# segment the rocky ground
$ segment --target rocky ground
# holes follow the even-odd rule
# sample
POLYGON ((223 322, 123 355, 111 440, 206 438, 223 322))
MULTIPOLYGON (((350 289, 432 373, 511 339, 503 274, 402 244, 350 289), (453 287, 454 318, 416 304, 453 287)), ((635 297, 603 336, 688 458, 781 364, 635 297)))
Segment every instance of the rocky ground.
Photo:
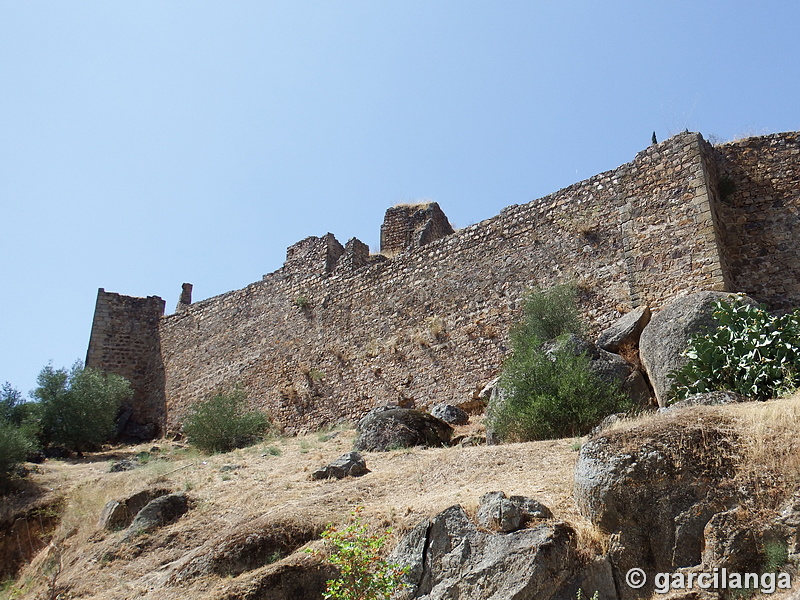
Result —
MULTIPOLYGON (((563 561, 584 565, 613 556, 620 566, 640 560, 647 566, 669 569, 701 559, 716 564, 743 556, 722 548, 739 531, 777 531, 775 518, 800 488, 800 395, 791 399, 713 407, 700 406, 621 422, 590 440, 569 439, 491 446, 405 449, 363 453, 370 472, 362 477, 315 481, 310 474, 352 449, 356 433, 348 427, 299 437, 271 439, 249 448, 212 456, 202 455, 184 444, 164 440, 140 446, 114 448, 78 459, 48 460, 5 494, 1 510, 3 564, 23 554, 28 560, 0 594, 0 598, 173 599, 188 597, 225 600, 309 597, 292 595, 292 589, 312 589, 331 574, 326 565, 301 550, 316 541, 326 523, 344 523, 353 509, 362 505, 365 520, 376 529, 392 528, 392 549, 421 523, 432 548, 432 531, 451 541, 460 535, 473 543, 515 549, 519 542, 565 548, 563 561), (480 496, 493 491, 535 499, 551 509, 554 518, 525 524, 522 530, 505 534, 477 525, 480 496), (163 527, 117 523, 118 529, 104 527, 100 520, 106 503, 132 501, 143 491, 178 494, 180 508, 163 527), (688 525, 678 532, 661 518, 673 509, 688 525), (713 531, 702 530, 713 514, 727 514, 713 531), (735 532, 728 526, 731 519, 745 523, 735 532), (653 556, 652 549, 664 541, 663 555, 653 556), (603 476, 585 476, 592 467, 603 476), (119 463, 132 469, 112 472, 119 463), (575 472, 579 459, 579 483, 576 489, 575 472), (464 511, 445 510, 460 503, 464 511), (649 551, 631 554, 632 547, 649 551), (685 556, 675 549, 691 548, 685 556)), ((478 576, 472 588, 430 569, 449 560, 448 549, 423 566, 424 555, 402 557, 409 564, 420 561, 430 597, 503 598, 503 590, 482 593, 478 576)), ((599 563, 587 581, 607 585, 610 568, 599 563)), ((480 416, 456 430, 456 435, 481 433, 480 416)), ((477 561, 490 560, 480 547, 472 553, 477 561)), ((797 552, 797 527, 790 545, 789 552, 797 552)))

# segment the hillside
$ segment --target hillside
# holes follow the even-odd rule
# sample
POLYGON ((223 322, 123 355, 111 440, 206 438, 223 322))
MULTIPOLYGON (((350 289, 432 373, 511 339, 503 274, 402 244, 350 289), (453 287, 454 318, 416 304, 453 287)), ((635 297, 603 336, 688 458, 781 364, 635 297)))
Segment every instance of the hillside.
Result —
MULTIPOLYGON (((42 549, 14 583, 5 585, 3 598, 169 599, 186 598, 267 598, 256 593, 276 570, 291 564, 305 568, 310 559, 304 554, 287 555, 278 545, 301 546, 330 522, 344 522, 352 509, 363 505, 366 519, 376 528, 393 527, 395 539, 424 519, 458 502, 473 516, 479 495, 494 490, 534 497, 552 509, 556 519, 571 522, 579 532, 578 545, 592 553, 602 552, 608 540, 579 514, 572 497, 573 473, 581 441, 570 439, 491 446, 414 449, 364 454, 371 472, 361 478, 318 482, 310 481, 310 472, 351 449, 355 431, 345 428, 303 436, 271 439, 250 448, 213 456, 201 455, 183 444, 163 440, 155 444, 117 448, 74 460, 49 460, 30 475, 42 506, 63 498, 63 515, 49 547, 42 549), (175 523, 125 541, 123 532, 102 531, 96 522, 108 500, 120 500, 142 490, 158 488, 186 492, 192 508, 175 523), (276 546, 269 558, 279 560, 272 565, 249 564, 242 573, 235 564, 237 551, 260 536, 276 546), (139 457, 147 463, 129 471, 109 473, 112 462, 139 457), (204 568, 208 561, 227 566, 228 572, 204 568), (59 552, 62 566, 53 586, 52 577, 59 552)), ((687 409, 620 424, 614 430, 635 439, 654 422, 676 428, 720 414, 748 444, 740 449, 739 474, 761 474, 759 495, 771 509, 797 489, 800 475, 796 434, 800 421, 800 394, 789 399, 723 407, 687 409)), ((7 496, 5 518, 12 506, 20 507, 24 494, 7 496)), ((480 429, 478 422, 463 429, 480 429)))

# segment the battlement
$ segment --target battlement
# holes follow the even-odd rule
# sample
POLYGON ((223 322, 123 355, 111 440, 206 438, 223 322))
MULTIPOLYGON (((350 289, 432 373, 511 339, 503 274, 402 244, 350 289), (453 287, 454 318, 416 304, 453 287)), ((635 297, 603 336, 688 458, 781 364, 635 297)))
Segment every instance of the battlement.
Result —
POLYGON ((526 204, 510 206, 492 218, 455 232, 436 202, 388 208, 381 230, 381 254, 371 256, 366 245, 353 237, 343 247, 332 234, 307 238, 288 248, 284 267, 245 288, 194 303, 182 297, 176 314, 164 316, 161 299, 131 299, 100 290, 87 363, 136 378, 138 414, 154 414, 159 401, 168 427, 177 427, 189 405, 213 391, 238 385, 246 390, 252 404, 269 412, 276 422, 299 431, 358 417, 377 404, 396 403, 425 407, 435 403, 469 401, 498 372, 509 350, 509 331, 518 318, 526 289, 573 281, 581 288, 581 310, 595 332, 635 306, 646 304, 657 310, 673 297, 701 290, 742 291, 769 305, 782 308, 800 305, 800 150, 800 133, 785 133, 712 146, 698 134, 686 132, 638 152, 633 161, 526 204))
POLYGON ((413 248, 420 247, 455 232, 444 213, 436 202, 429 202, 420 204, 401 204, 387 210, 381 228, 380 245, 382 254, 391 255, 413 248))

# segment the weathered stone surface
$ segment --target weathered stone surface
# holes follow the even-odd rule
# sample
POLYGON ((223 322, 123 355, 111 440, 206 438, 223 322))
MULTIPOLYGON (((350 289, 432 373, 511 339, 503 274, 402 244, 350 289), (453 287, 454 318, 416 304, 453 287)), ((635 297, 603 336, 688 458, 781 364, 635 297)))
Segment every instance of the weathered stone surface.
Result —
MULTIPOLYGON (((703 544, 703 529, 714 514, 725 510, 735 502, 736 491, 727 485, 734 473, 738 459, 736 438, 723 418, 695 420, 683 413, 654 418, 650 425, 622 427, 590 440, 582 446, 576 466, 574 496, 581 512, 604 530, 615 534, 616 541, 610 553, 618 579, 630 568, 637 567, 645 570, 651 583, 654 574, 701 563, 703 544)), ((649 594, 653 590, 645 586, 639 594, 623 587, 620 591, 621 598, 634 598, 649 594)))
POLYGON ((404 538, 390 556, 390 561, 409 568, 407 579, 409 586, 403 593, 403 597, 430 600, 458 599, 505 600, 574 600, 579 583, 589 581, 605 590, 613 589, 610 569, 598 569, 596 565, 584 565, 576 550, 574 529, 564 523, 545 524, 504 534, 479 531, 469 520, 462 506, 456 505, 421 523, 404 538))
POLYGON ((328 465, 317 470, 312 473, 311 478, 315 480, 328 479, 342 479, 348 476, 353 477, 357 477, 370 472, 366 466, 366 462, 359 452, 354 451, 343 455, 328 465))
POLYGON ((519 529, 522 523, 522 516, 517 506, 507 498, 502 491, 485 493, 480 497, 477 517, 479 526, 507 533, 519 529))
POLYGON ((651 389, 642 373, 638 370, 634 370, 628 376, 622 384, 622 389, 634 403, 634 406, 649 406, 652 395, 651 389))
POLYGON ((469 421, 469 416, 466 412, 455 406, 448 404, 437 404, 430 409, 430 414, 443 421, 452 425, 466 425, 469 421))
POLYGON ((418 204, 403 204, 387 209, 381 229, 381 252, 389 254, 400 252, 412 248, 423 246, 455 232, 444 213, 436 202, 418 204))
POLYGON ((512 496, 508 498, 501 490, 484 494, 480 498, 477 519, 480 526, 489 529, 504 532, 514 531, 524 526, 533 519, 549 519, 553 517, 552 513, 549 508, 534 499, 522 496, 512 496))
POLYGON ((453 429, 450 425, 431 415, 418 410, 397 408, 370 414, 361 420, 358 425, 358 436, 354 445, 357 450, 368 451, 384 451, 397 448, 416 446, 425 446, 434 447, 447 445, 451 438, 453 429))
POLYGON ((643 306, 634 309, 616 321, 599 336, 597 341, 597 345, 604 350, 615 353, 624 345, 638 345, 640 336, 644 328, 649 322, 651 315, 650 306, 643 306))
POLYGON ((138 512, 128 528, 125 537, 129 538, 139 534, 148 532, 177 520, 181 516, 189 510, 189 502, 187 496, 183 493, 174 493, 161 496, 151 501, 138 512))
POLYGON ((264 516, 218 532, 202 545, 193 549, 175 563, 169 578, 171 584, 185 583, 204 575, 235 576, 263 567, 292 554, 306 543, 318 537, 324 526, 309 520, 298 519, 296 515, 288 515, 283 517, 264 516))
POLYGON ((121 501, 113 500, 109 501, 102 510, 98 523, 98 527, 110 530, 124 529, 130 525, 138 513, 150 502, 156 498, 169 494, 169 490, 163 489, 153 489, 151 490, 143 490, 121 501))
POLYGON ((732 391, 714 391, 704 393, 694 394, 682 400, 674 402, 668 406, 657 409, 661 413, 668 412, 693 406, 705 405, 706 406, 731 404, 752 401, 752 399, 732 391))
MULTIPOLYGON (((666 406, 672 398, 673 380, 668 377, 668 373, 681 367, 686 363, 686 359, 681 356, 693 335, 714 327, 716 323, 713 318, 714 304, 717 300, 734 297, 726 292, 705 291, 678 298, 654 316, 645 328, 640 339, 640 356, 654 390, 659 406, 666 406)), ((754 302, 746 297, 746 301, 754 302)))
POLYGON ((648 403, 650 396, 650 390, 642 375, 636 370, 634 366, 618 355, 599 348, 593 343, 573 334, 564 339, 547 342, 543 347, 544 351, 552 357, 554 353, 566 346, 575 354, 584 354, 590 358, 589 367, 599 378, 608 383, 616 385, 631 398, 634 405, 641 406, 648 403))

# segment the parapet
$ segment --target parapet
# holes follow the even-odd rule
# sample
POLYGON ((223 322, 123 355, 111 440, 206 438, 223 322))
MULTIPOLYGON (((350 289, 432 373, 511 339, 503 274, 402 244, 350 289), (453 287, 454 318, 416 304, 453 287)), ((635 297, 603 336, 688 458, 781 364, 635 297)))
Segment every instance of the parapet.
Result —
POLYGON ((388 254, 395 254, 408 249, 422 246, 453 233, 454 231, 445 214, 436 202, 430 202, 421 204, 402 204, 388 209, 385 214, 384 221, 381 227, 381 253, 388 254))
POLYGON ((335 273, 345 273, 354 271, 370 263, 369 249, 368 245, 355 238, 349 239, 344 248, 344 251, 335 266, 335 273))
POLYGON ((328 233, 321 237, 311 236, 289 247, 283 269, 285 273, 307 274, 314 273, 326 275, 332 273, 337 262, 345 250, 332 233, 328 233))
POLYGON ((193 285, 190 283, 182 283, 182 289, 176 309, 176 313, 177 312, 184 310, 192 303, 192 297, 193 285))

